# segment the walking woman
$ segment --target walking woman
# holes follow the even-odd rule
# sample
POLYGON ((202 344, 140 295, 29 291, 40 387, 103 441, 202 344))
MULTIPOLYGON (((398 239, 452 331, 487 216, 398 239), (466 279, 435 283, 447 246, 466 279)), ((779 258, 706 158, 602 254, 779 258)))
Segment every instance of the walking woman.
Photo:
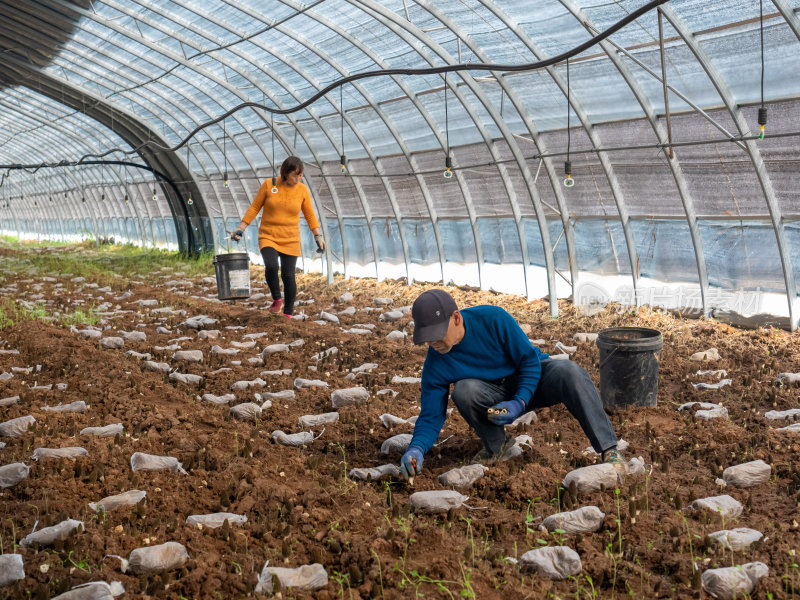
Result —
POLYGON ((295 156, 290 156, 282 163, 275 193, 273 191, 272 178, 266 180, 261 186, 255 198, 231 237, 236 241, 240 240, 246 228, 263 208, 258 237, 260 250, 264 261, 266 281, 274 300, 268 310, 275 313, 282 312, 284 316, 291 318, 297 291, 295 276, 296 262, 301 253, 299 223, 299 215, 301 211, 320 249, 324 251, 325 245, 318 221, 312 206, 308 187, 301 182, 304 168, 302 160, 295 156), (279 280, 279 260, 281 278, 286 299, 282 298, 279 280))

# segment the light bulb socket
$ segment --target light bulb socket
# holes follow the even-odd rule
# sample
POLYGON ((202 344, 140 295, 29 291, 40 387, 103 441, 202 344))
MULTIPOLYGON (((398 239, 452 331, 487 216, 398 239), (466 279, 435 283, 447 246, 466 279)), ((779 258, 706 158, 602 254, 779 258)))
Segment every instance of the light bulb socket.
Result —
POLYGON ((758 124, 763 127, 767 124, 768 112, 767 107, 761 107, 758 111, 758 124))
POLYGON ((343 153, 340 157, 341 172, 344 173, 346 172, 346 157, 343 153))
POLYGON ((564 162, 564 172, 568 177, 571 176, 572 167, 572 164, 569 160, 564 162))
POLYGON ((448 170, 450 170, 452 167, 452 160, 450 156, 448 155, 447 154, 445 161, 445 165, 448 170))
POLYGON ((229 186, 228 174, 226 171, 224 174, 224 185, 227 189, 229 186))

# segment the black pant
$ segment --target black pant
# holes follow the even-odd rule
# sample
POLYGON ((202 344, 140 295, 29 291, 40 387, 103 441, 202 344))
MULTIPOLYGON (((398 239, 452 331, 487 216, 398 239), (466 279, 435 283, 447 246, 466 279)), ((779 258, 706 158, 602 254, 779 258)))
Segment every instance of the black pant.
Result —
POLYGON ((280 257, 280 278, 283 283, 285 298, 283 309, 283 314, 292 315, 297 291, 295 276, 295 270, 298 257, 278 252, 274 247, 263 247, 261 252, 265 266, 265 275, 266 281, 274 301, 281 298, 281 291, 278 272, 279 268, 278 262, 280 257))

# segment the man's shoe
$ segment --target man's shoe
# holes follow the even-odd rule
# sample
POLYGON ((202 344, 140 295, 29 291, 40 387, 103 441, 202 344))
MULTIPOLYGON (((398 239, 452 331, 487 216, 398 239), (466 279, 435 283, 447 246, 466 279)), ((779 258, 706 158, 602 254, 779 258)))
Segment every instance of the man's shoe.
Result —
POLYGON ((602 453, 602 459, 604 463, 615 465, 622 465, 627 464, 627 461, 616 447, 614 447, 607 450, 602 453))
POLYGON ((515 450, 516 446, 516 438, 512 436, 507 435, 501 447, 497 453, 492 454, 484 448, 477 453, 473 458, 471 464, 481 464, 487 466, 510 459, 520 454, 515 450))
POLYGON ((279 313, 281 310, 283 304, 283 300, 284 299, 280 298, 278 299, 273 301, 269 308, 268 309, 269 311, 275 313, 279 313))

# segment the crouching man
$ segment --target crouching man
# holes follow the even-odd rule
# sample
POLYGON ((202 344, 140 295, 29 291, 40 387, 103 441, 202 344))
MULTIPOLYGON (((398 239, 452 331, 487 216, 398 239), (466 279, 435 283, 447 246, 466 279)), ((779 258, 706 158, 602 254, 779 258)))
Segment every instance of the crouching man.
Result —
POLYGON ((506 434, 504 425, 511 423, 525 412, 562 403, 577 420, 594 448, 606 463, 626 463, 617 447, 617 439, 597 391, 587 371, 572 361, 554 360, 534 347, 511 315, 499 306, 483 305, 459 310, 453 298, 444 290, 434 289, 421 293, 412 306, 414 325, 413 343, 429 345, 423 368, 420 399, 421 411, 415 425, 413 437, 401 461, 401 474, 404 480, 421 472, 424 456, 437 439, 445 421, 450 384, 454 384, 452 398, 461 415, 482 441, 484 448, 474 456, 472 463, 491 464, 507 459, 516 439, 506 434))

